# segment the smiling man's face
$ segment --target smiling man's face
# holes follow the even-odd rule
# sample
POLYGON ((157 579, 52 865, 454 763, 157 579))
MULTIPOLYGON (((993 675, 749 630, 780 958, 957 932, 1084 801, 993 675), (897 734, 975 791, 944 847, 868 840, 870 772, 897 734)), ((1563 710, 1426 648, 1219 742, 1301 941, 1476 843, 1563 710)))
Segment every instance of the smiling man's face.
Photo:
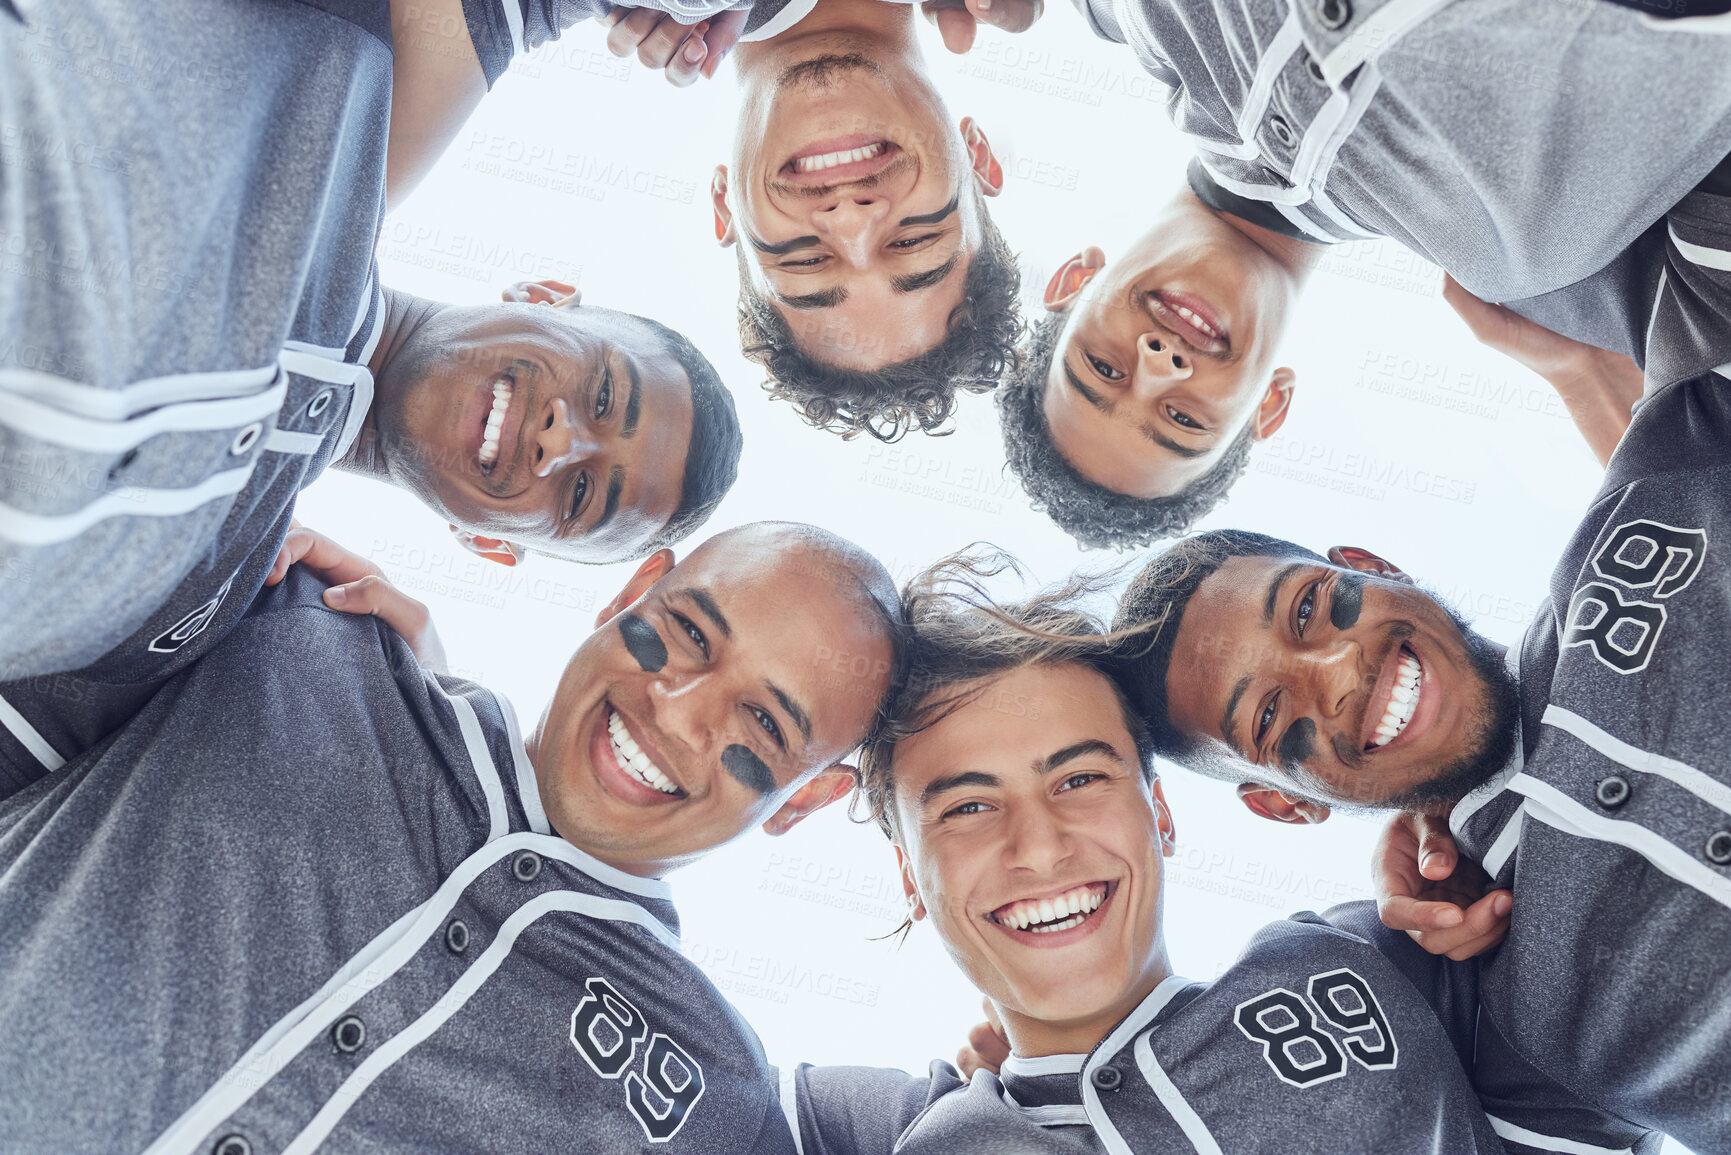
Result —
POLYGON ((781 68, 772 86, 743 101, 734 164, 718 168, 713 193, 718 237, 742 246, 741 273, 784 319, 807 355, 839 367, 870 371, 917 356, 943 341, 950 316, 961 303, 968 268, 983 239, 980 195, 996 195, 1003 177, 984 134, 970 118, 951 128, 944 107, 923 71, 898 58, 852 51, 820 51, 781 68))
POLYGON ((382 380, 379 431, 390 475, 454 523, 485 536, 507 539, 578 560, 610 561, 632 554, 664 526, 679 506, 694 413, 688 373, 652 330, 628 315, 600 309, 501 304, 445 308, 413 333, 394 362, 393 380, 382 380))
POLYGON ((836 557, 785 528, 751 526, 711 538, 668 573, 659 553, 639 572, 662 575, 629 604, 610 611, 569 662, 537 736, 536 769, 549 819, 563 837, 613 865, 654 873, 701 855, 783 810, 816 809, 800 793, 813 773, 837 765, 861 740, 888 686, 892 650, 882 619, 836 557))
POLYGON ((1099 249, 1086 250, 1061 267, 1046 291, 1047 308, 1067 313, 1045 383, 1043 410, 1055 447, 1084 478, 1115 492, 1143 498, 1170 497, 1210 470, 1250 421, 1258 438, 1270 435, 1284 418, 1294 379, 1291 370, 1275 367, 1274 357, 1296 284, 1285 269, 1249 237, 1186 194, 1129 250, 1108 263, 1099 249))
MULTIPOLYGON (((1242 776, 1325 801, 1375 808, 1454 799, 1496 774, 1511 753, 1519 702, 1495 645, 1467 630, 1435 600, 1407 582, 1346 566, 1299 558, 1233 557, 1200 584, 1184 608, 1166 675, 1168 718, 1175 729, 1204 748, 1246 764, 1242 776)), ((1336 550, 1367 571, 1390 568, 1365 551, 1336 550)))
POLYGON ((971 982, 1018 1022, 1013 1031, 1025 1038, 1055 1038, 1103 1034, 1164 978, 1165 954, 1161 935, 1162 857, 1174 848, 1172 822, 1159 786, 1147 783, 1117 695, 1104 676, 1078 664, 1027 666, 982 685, 976 699, 895 747, 894 794, 904 881, 971 982), (993 702, 1039 702, 1038 710, 998 711, 993 702))

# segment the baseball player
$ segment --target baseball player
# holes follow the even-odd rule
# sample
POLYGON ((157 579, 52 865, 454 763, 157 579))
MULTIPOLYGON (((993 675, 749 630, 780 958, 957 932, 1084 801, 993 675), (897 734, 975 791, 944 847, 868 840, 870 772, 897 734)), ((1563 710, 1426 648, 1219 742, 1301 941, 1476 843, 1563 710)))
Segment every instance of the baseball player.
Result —
POLYGON ((1654 389, 1731 360, 1724 270, 1693 258, 1726 218, 1723 163, 1731 136, 1731 44, 1722 21, 1658 20, 1615 4, 1549 0, 1477 0, 1407 5, 1368 0, 1310 0, 1186 7, 1132 0, 1078 0, 1099 35, 1130 44, 1146 69, 1171 89, 1173 118, 1199 148, 1187 183, 1143 237, 1112 259, 1090 246, 1061 265, 1044 292, 1047 312, 998 398, 1008 457, 1032 497, 1084 545, 1139 545, 1181 532, 1218 502, 1242 473, 1254 442, 1278 431, 1292 404, 1297 376, 1277 355, 1292 302, 1328 243, 1389 236, 1449 271, 1468 295, 1500 303, 1564 335, 1635 359, 1654 389), (1655 316, 1668 341, 1688 332, 1688 341, 1649 353, 1655 316))
POLYGON ((1731 1051, 1731 969, 1719 948, 1731 930, 1731 770, 1717 736, 1723 644, 1731 619, 1714 543, 1725 534, 1731 392, 1723 375, 1708 372, 1648 394, 1611 461, 1606 480, 1553 574, 1549 600, 1517 649, 1505 655, 1383 559, 1361 548, 1335 547, 1326 559, 1285 541, 1225 530, 1186 539, 1150 562, 1125 595, 1118 623, 1160 623, 1158 644, 1138 661, 1134 686, 1162 751, 1196 770, 1236 782, 1251 810, 1282 821, 1320 821, 1330 801, 1446 815, 1462 850, 1514 896, 1507 940, 1485 966, 1480 988, 1485 1019, 1528 1064, 1627 1120, 1671 1134, 1698 1151, 1722 1149, 1731 1135, 1731 1099, 1718 1091, 1731 1051))
POLYGON ((201 1153, 492 1150, 790 1152, 794 1150, 756 1037, 679 950, 678 921, 661 875, 758 824, 778 834, 853 787, 845 757, 862 739, 888 686, 897 645, 894 586, 880 564, 853 545, 812 527, 760 523, 713 537, 676 566, 666 550, 645 561, 573 655, 538 726, 523 735, 507 702, 479 686, 424 673, 404 640, 370 617, 332 613, 319 602, 324 585, 297 567, 203 660, 169 681, 125 728, 64 770, 0 804, 0 1080, 7 1087, 6 1149, 16 1151, 118 1150, 201 1153), (861 678, 836 677, 824 654, 844 653, 861 678))
MULTIPOLYGON (((1461 1153, 1504 1150, 1461 1068, 1473 1055, 1471 1039, 1450 1040, 1426 1000, 1363 935, 1307 912, 1263 929, 1236 963, 1211 984, 1173 976, 1164 945, 1161 859, 1174 851, 1176 829, 1153 769, 1148 736, 1108 671, 1099 635, 1063 594, 999 611, 1041 634, 1022 634, 979 611, 947 605, 916 583, 911 600, 915 655, 908 689, 861 761, 871 811, 894 842, 914 920, 930 918, 953 959, 985 995, 1014 1051, 997 1072, 965 1079, 941 1062, 924 1079, 893 1071, 800 1067, 786 1076, 804 1152, 1076 1152, 1461 1153)), ((1657 1149, 1636 1127, 1584 1129, 1584 1112, 1569 1134, 1657 1149)), ((1554 1114, 1568 1098, 1557 1088, 1534 1084, 1527 1103, 1532 1113, 1554 1114)), ((1368 903, 1330 915, 1386 933, 1368 903)))
POLYGON ((0 5, 0 251, 0 681, 112 661, 86 678, 168 674, 162 654, 189 658, 244 610, 283 538, 295 493, 332 462, 390 478, 472 532, 587 561, 638 557, 692 530, 731 484, 740 445, 729 398, 709 363, 682 338, 652 323, 596 310, 453 309, 380 288, 372 252, 385 201, 387 144, 395 167, 419 172, 453 128, 416 121, 429 67, 481 53, 469 89, 477 98, 514 53, 556 34, 539 9, 465 22, 432 4, 400 6, 420 15, 394 31, 386 0, 140 5, 111 0, 0 5))

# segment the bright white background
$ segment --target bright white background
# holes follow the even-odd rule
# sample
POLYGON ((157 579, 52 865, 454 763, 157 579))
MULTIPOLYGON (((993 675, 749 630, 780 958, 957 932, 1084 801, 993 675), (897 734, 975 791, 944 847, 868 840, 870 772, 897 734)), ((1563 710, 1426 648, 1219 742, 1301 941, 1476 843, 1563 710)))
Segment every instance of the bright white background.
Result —
MULTIPOLYGON (((735 259, 711 240, 709 175, 730 153, 734 85, 729 73, 685 91, 605 51, 599 26, 584 25, 510 69, 425 185, 386 223, 379 256, 387 285, 454 302, 491 301, 508 282, 549 276, 580 284, 586 302, 650 315, 686 333, 712 359, 735 394, 747 444, 738 483, 708 529, 768 518, 806 520, 841 531, 880 555, 899 580, 952 549, 985 539, 1017 553, 1041 583, 1122 559, 1084 551, 1028 506, 1004 467, 990 398, 965 397, 953 437, 846 443, 806 427, 760 391, 761 373, 735 351, 735 259)), ((1211 522, 1283 534, 1312 547, 1362 543, 1419 576, 1501 642, 1513 642, 1532 618, 1553 560, 1596 487, 1599 470, 1544 382, 1474 342, 1438 295, 1439 271, 1391 242, 1364 242, 1332 250, 1298 307, 1282 359, 1298 371, 1299 389, 1286 429, 1256 451, 1251 472, 1211 522)), ((687 951, 757 1028, 773 1062, 851 1062, 921 1069, 933 1057, 950 1057, 979 1013, 978 1000, 923 925, 902 948, 871 940, 898 925, 904 906, 888 843, 833 807, 778 841, 755 833, 674 877, 687 951)), ((1058 262, 1090 243, 1118 253, 1180 184, 1189 152, 1127 49, 1095 40, 1068 4, 1053 0, 1042 23, 1020 38, 985 31, 968 58, 950 57, 926 27, 928 52, 954 118, 972 114, 988 132, 1007 174, 992 213, 1023 261, 1027 309, 1058 262)), ((454 668, 510 696, 527 726, 543 709, 558 671, 632 567, 582 567, 538 557, 510 572, 459 552, 432 514, 397 490, 331 472, 303 495, 299 516, 379 562, 402 587, 432 606, 454 668)), ((1226 787, 1165 768, 1181 846, 1167 876, 1167 939, 1178 972, 1206 980, 1225 968, 1256 928, 1291 911, 1366 897, 1373 824, 1339 816, 1320 829, 1284 829, 1248 815, 1226 787)))

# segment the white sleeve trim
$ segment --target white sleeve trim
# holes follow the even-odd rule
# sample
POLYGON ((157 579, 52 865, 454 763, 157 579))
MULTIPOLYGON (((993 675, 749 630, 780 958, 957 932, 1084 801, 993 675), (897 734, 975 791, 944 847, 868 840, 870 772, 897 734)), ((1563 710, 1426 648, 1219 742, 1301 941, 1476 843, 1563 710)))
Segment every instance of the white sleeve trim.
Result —
POLYGON ((1695 264, 1722 271, 1731 271, 1731 251, 1715 249, 1685 241, 1678 237, 1674 225, 1668 225, 1669 238, 1683 256, 1695 264))
POLYGON ((1510 788, 1526 795, 1529 800, 1523 809, 1528 815, 1562 831, 1576 836, 1623 846, 1642 856, 1664 873, 1731 908, 1731 882, 1653 831, 1633 822, 1609 819, 1588 809, 1556 788, 1522 773, 1511 781, 1510 788))
POLYGON ((1542 1150, 1574 1155, 1634 1155, 1631 1148, 1609 1148, 1585 1143, 1580 1141, 1545 1135, 1519 1126, 1496 1116, 1486 1113, 1493 1129, 1500 1137, 1542 1150))
POLYGON ((1731 814, 1731 787, 1700 770, 1677 760, 1637 748, 1610 734, 1585 718, 1561 707, 1552 704, 1547 706, 1541 722, 1567 732, 1607 758, 1635 771, 1665 778, 1724 812, 1731 814))
POLYGON ((162 433, 226 430, 276 415, 288 390, 286 380, 279 379, 274 387, 258 394, 170 404, 130 417, 83 416, 28 396, 12 396, 0 410, 0 424, 40 441, 91 452, 125 452, 162 433))
POLYGON ((173 489, 124 487, 113 490, 73 512, 57 515, 35 514, 0 502, 0 539, 28 546, 52 545, 76 538, 97 523, 118 516, 172 517, 189 512, 208 502, 237 493, 245 487, 253 472, 253 463, 246 466, 212 475, 194 487, 173 489))
POLYGON ((180 374, 141 380, 115 389, 79 383, 33 369, 0 369, 0 392, 33 398, 72 414, 108 421, 123 421, 161 405, 242 397, 270 387, 277 377, 277 366, 272 364, 253 369, 180 374))
POLYGON ((0 722, 29 752, 34 758, 50 772, 59 770, 66 761, 17 709, 0 696, 0 722))

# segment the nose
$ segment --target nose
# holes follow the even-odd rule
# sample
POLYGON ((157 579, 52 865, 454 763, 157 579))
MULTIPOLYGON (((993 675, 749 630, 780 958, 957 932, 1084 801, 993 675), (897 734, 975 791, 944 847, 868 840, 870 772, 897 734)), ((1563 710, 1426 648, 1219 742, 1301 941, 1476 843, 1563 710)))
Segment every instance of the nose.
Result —
POLYGON ((1070 856, 1072 849, 1069 834, 1062 824, 1042 807, 1022 806, 1009 822, 1009 839, 1005 849, 1006 866, 1039 874, 1051 874, 1070 856))
POLYGON ((1138 395, 1153 393, 1173 384, 1187 379, 1193 374, 1193 357, 1169 337, 1156 332, 1147 332, 1140 336, 1137 343, 1137 358, 1132 385, 1138 395))
POLYGON ((1363 674, 1360 667, 1361 650, 1355 641, 1341 639, 1325 645, 1303 650, 1299 658, 1303 675, 1307 678, 1321 716, 1332 719, 1343 716, 1353 695, 1363 684, 1363 674))
MULTIPOLYGON (((673 662, 651 679, 648 696, 654 724, 665 740, 685 755, 713 748, 717 718, 725 718, 725 708, 716 700, 719 689, 713 678, 705 674, 673 673, 673 662)), ((667 750, 670 757, 676 750, 667 750)))
POLYGON ((580 462, 594 455, 600 447, 590 430, 577 418, 574 409, 562 398, 555 398, 533 438, 534 463, 533 470, 537 477, 549 477, 567 465, 580 462))
POLYGON ((864 267, 876 245, 881 227, 887 220, 891 209, 890 199, 872 190, 866 189, 835 194, 821 202, 812 215, 813 230, 845 261, 856 267, 864 267))

